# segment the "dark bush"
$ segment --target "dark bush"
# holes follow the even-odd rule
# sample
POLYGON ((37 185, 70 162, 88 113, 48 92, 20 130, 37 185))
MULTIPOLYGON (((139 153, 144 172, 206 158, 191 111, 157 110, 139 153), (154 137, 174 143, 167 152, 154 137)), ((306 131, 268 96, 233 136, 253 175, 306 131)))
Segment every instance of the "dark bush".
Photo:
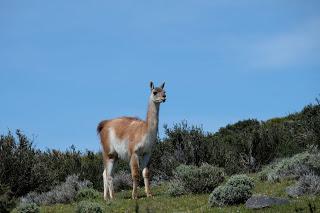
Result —
MULTIPOLYGON (((94 188, 98 190, 102 190, 103 188, 103 177, 102 179, 103 165, 102 154, 101 152, 95 153, 91 151, 87 151, 79 156, 81 156, 81 167, 77 170, 75 174, 80 174, 80 178, 83 179, 88 180, 93 183, 93 188, 94 188)), ((117 168, 118 166, 120 164, 117 164, 117 168)), ((73 173, 68 173, 71 174, 73 173)))
POLYGON ((0 212, 3 213, 8 213, 15 207, 16 203, 14 197, 13 199, 13 194, 10 190, 9 187, 4 185, 0 184, 0 212))
POLYGON ((0 140, 0 182, 6 185, 10 186, 12 193, 16 196, 20 196, 30 191, 35 190, 35 191, 48 190, 48 183, 52 183, 52 178, 49 174, 47 169, 47 165, 41 165, 42 162, 37 159, 40 154, 40 152, 33 147, 32 142, 27 139, 27 137, 18 130, 16 132, 17 140, 10 132, 5 136, 1 135, 0 140))
POLYGON ((194 126, 189 127, 186 121, 184 121, 179 124, 175 124, 172 129, 164 126, 165 130, 166 138, 155 146, 154 152, 151 159, 151 167, 154 175, 161 176, 165 179, 172 176, 172 172, 178 165, 183 164, 199 166, 203 163, 207 161, 209 154, 210 150, 207 149, 207 143, 205 143, 206 135, 200 127, 194 126))
POLYGON ((98 189, 102 190, 102 177, 103 165, 101 153, 94 153, 89 151, 82 153, 76 150, 74 146, 63 152, 58 150, 51 150, 41 151, 35 148, 32 143, 21 131, 17 130, 15 138, 10 132, 6 135, 0 135, 0 183, 9 186, 14 196, 18 197, 23 196, 32 191, 40 193, 49 191, 54 186, 62 182, 71 174, 79 174, 80 179, 87 179, 93 182, 93 186, 98 189))

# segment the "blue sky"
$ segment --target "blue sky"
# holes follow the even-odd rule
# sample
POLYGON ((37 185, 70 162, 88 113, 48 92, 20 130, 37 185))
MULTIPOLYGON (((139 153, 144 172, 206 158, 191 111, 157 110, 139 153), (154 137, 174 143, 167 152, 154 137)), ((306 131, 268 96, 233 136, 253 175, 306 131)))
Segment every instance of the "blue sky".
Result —
POLYGON ((22 129, 29 137, 34 138, 35 145, 40 148, 55 148, 64 150, 73 144, 80 149, 99 150, 100 146, 96 132, 96 125, 100 120, 125 115, 145 117, 149 90, 149 81, 153 80, 157 85, 165 80, 168 100, 160 109, 160 133, 164 123, 169 125, 186 119, 190 124, 202 125, 206 131, 216 131, 221 127, 242 119, 255 118, 262 120, 299 111, 304 106, 314 101, 320 92, 320 2, 316 0, 303 1, 287 0, 254 1, 246 0, 233 1, 229 0, 127 1, 87 1, 71 0, 39 1, 31 0, 27 1, 3 0, 0 5, 0 133, 5 134, 9 130, 22 129))

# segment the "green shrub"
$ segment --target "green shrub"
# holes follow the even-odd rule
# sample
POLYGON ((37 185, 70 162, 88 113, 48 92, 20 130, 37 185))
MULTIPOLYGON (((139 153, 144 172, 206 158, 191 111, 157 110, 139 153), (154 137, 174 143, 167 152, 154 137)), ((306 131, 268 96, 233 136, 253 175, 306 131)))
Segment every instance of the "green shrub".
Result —
POLYGON ((230 177, 230 178, 225 185, 217 187, 214 191, 210 194, 208 204, 209 202, 209 206, 220 206, 238 204, 243 203, 249 198, 252 196, 252 190, 254 187, 254 183, 253 179, 245 175, 237 175, 230 177))
POLYGON ((320 195, 320 176, 318 176, 314 174, 310 173, 312 174, 309 174, 302 176, 299 180, 297 184, 297 186, 303 189, 304 190, 304 194, 315 195, 320 195))
POLYGON ((182 165, 178 166, 174 172, 175 181, 170 184, 168 190, 169 194, 174 195, 174 194, 178 195, 179 194, 188 192, 195 193, 204 193, 212 191, 215 188, 224 180, 224 173, 223 169, 207 164, 203 164, 203 165, 199 167, 188 165, 182 165), (181 184, 181 186, 177 186, 177 184, 181 184), (177 190, 177 192, 173 191, 177 190))
POLYGON ((297 183, 296 184, 287 188, 286 191, 287 192, 289 196, 296 197, 298 196, 307 194, 308 195, 320 195, 320 176, 318 176, 312 173, 304 175, 297 181, 297 183))
POLYGON ((271 172, 273 168, 272 164, 268 165, 264 167, 263 168, 258 174, 258 178, 262 181, 267 181, 268 179, 268 174, 271 173, 271 172))
POLYGON ((36 203, 40 205, 40 204, 47 205, 59 203, 69 203, 73 201, 74 201, 76 194, 77 196, 78 191, 84 188, 90 187, 92 184, 91 182, 86 180, 82 181, 80 180, 78 175, 71 175, 66 178, 65 182, 61 183, 61 184, 56 186, 49 191, 47 192, 41 193, 31 192, 29 193, 25 196, 21 198, 21 203, 36 203))
POLYGON ((40 211, 40 209, 38 205, 34 203, 31 203, 27 204, 23 204, 18 207, 17 210, 18 213, 39 213, 40 211))
POLYGON ((1 213, 5 213, 9 212, 15 207, 16 203, 12 193, 8 187, 4 185, 0 184, 0 211, 1 213))
POLYGON ((95 199, 99 197, 100 197, 100 193, 99 192, 92 188, 84 188, 79 191, 78 192, 76 195, 75 200, 78 201, 86 200, 95 199))
POLYGON ((215 188, 224 180, 224 174, 223 169, 207 164, 203 164, 203 165, 199 167, 193 166, 182 165, 178 167, 174 173, 178 180, 182 182, 184 187, 189 191, 193 193, 204 193, 212 191, 215 188))
POLYGON ((80 201, 82 202, 78 203, 76 210, 76 213, 100 213, 104 212, 103 209, 103 208, 99 203, 95 202, 85 201, 80 201))
POLYGON ((283 159, 267 166, 260 172, 259 171, 258 177, 262 180, 266 180, 274 182, 279 181, 285 178, 292 178, 297 179, 302 176, 311 172, 319 174, 320 168, 320 154, 316 146, 312 146, 312 151, 310 148, 306 151, 295 155, 292 157, 283 159))
POLYGON ((239 175, 235 175, 230 177, 227 182, 226 185, 230 185, 231 186, 237 187, 242 185, 247 186, 251 189, 253 189, 255 185, 254 186, 254 182, 253 178, 246 176, 248 175, 241 174, 239 175))
MULTIPOLYGON (((206 163, 204 164, 198 168, 198 170, 200 178, 198 182, 194 188, 191 187, 191 191, 194 192, 206 193, 210 192, 220 184, 224 181, 224 170, 221 168, 216 167, 206 163)), ((193 185, 190 182, 191 186, 193 185)))
POLYGON ((179 180, 173 180, 169 182, 168 187, 168 193, 169 195, 174 197, 177 196, 183 195, 189 193, 189 191, 184 187, 183 183, 179 180))
POLYGON ((312 145, 308 147, 307 151, 311 154, 309 158, 308 157, 307 165, 315 174, 320 175, 320 151, 318 147, 319 146, 312 145))

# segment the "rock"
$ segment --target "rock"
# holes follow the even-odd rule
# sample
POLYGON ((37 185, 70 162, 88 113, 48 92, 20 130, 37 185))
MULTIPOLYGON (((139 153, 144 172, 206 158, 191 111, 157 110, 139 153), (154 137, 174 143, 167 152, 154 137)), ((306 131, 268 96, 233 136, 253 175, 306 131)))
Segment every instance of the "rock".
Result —
POLYGON ((253 196, 247 200, 245 204, 246 208, 254 209, 258 209, 267 207, 275 205, 278 205, 290 203, 288 199, 272 197, 267 196, 263 195, 255 195, 253 196))

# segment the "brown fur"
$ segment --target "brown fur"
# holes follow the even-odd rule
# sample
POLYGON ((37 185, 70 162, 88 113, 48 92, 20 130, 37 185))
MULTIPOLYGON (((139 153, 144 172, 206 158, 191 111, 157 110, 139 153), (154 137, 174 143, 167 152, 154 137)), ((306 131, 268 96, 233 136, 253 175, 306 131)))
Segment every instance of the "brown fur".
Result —
POLYGON ((121 117, 111 120, 107 120, 100 122, 97 128, 97 129, 100 134, 101 139, 101 143, 103 147, 104 153, 108 153, 106 154, 108 155, 113 153, 109 153, 109 145, 108 128, 110 127, 114 128, 116 135, 119 139, 123 139, 128 138, 129 142, 129 153, 132 154, 134 150, 135 145, 139 142, 140 142, 142 138, 146 133, 147 129, 147 125, 145 121, 142 120, 135 117, 121 117))

